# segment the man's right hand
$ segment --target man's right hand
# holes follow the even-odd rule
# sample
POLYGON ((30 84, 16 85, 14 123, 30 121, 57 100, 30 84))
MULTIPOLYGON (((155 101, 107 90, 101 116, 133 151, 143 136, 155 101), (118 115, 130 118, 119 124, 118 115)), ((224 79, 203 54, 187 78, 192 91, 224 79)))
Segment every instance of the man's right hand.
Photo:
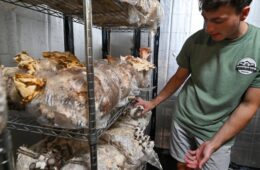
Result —
POLYGON ((139 97, 137 97, 136 99, 135 97, 135 102, 136 100, 135 106, 143 106, 144 110, 143 109, 142 114, 144 114, 149 111, 152 110, 156 105, 152 102, 154 101, 146 101, 139 97))

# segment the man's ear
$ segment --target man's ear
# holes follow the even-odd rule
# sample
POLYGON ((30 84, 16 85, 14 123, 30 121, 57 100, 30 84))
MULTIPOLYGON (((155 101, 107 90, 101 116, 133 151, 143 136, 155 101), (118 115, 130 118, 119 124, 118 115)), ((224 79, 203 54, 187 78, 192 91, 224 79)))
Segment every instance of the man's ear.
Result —
POLYGON ((250 6, 247 6, 243 8, 241 13, 240 20, 243 21, 246 19, 249 14, 250 8, 250 6))

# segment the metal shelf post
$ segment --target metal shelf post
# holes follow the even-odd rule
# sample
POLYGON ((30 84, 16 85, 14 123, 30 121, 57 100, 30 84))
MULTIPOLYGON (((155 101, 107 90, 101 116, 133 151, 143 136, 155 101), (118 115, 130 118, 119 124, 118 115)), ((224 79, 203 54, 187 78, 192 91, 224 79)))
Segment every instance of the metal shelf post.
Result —
POLYGON ((85 20, 85 47, 86 55, 85 53, 86 59, 87 74, 88 98, 88 103, 86 103, 86 107, 88 104, 89 114, 89 138, 90 150, 91 166, 91 170, 97 170, 97 142, 96 121, 95 107, 94 86, 94 74, 93 57, 93 53, 92 32, 92 1, 90 0, 83 0, 84 22, 85 20))
MULTIPOLYGON (((151 98, 155 98, 157 96, 158 84, 158 61, 159 49, 160 31, 160 27, 158 27, 155 35, 154 32, 151 32, 149 36, 150 36, 149 45, 151 48, 152 46, 152 52, 153 50, 151 57, 152 55, 152 61, 154 64, 156 68, 153 72, 152 82, 152 86, 155 87, 152 91, 151 98)), ((155 140, 155 136, 156 122, 156 108, 152 110, 151 123, 151 125, 150 136, 152 140, 155 140)))

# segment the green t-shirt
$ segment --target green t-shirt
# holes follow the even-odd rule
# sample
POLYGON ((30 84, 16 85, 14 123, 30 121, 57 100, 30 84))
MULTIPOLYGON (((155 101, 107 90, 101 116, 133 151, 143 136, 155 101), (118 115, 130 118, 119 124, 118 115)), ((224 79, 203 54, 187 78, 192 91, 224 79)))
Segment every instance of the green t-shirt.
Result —
POLYGON ((191 74, 179 94, 174 112, 175 114, 175 120, 184 128, 194 135, 204 140, 211 138, 219 129, 223 125, 230 115, 239 104, 243 95, 249 87, 255 87, 260 88, 260 29, 250 24, 246 34, 235 40, 231 41, 225 40, 220 42, 216 42, 211 39, 208 34, 201 30, 191 36, 185 43, 180 53, 177 58, 177 61, 180 67, 188 68, 191 74))

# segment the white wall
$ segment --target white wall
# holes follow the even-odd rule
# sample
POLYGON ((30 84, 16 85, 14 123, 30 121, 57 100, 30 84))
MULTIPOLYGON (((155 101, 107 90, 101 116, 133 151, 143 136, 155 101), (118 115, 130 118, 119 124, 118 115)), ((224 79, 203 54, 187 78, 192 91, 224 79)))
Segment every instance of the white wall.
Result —
MULTIPOLYGON (((115 57, 118 57, 127 55, 131 55, 134 45, 134 31, 122 31, 124 32, 117 31, 113 31, 111 32, 110 47, 111 55, 115 57)), ((145 31, 141 31, 141 38, 140 47, 148 47, 149 35, 148 31, 146 29, 145 31)))
POLYGON ((117 57, 121 56, 120 55, 124 56, 126 55, 130 55, 133 47, 133 31, 127 32, 120 32, 116 31, 114 32, 112 31, 110 35, 110 47, 111 55, 117 57))
POLYGON ((182 46, 185 41, 189 36, 203 27, 203 19, 200 15, 200 12, 198 6, 198 1, 190 0, 184 0, 186 1, 178 0, 174 0, 170 1, 166 0, 160 0, 163 6, 164 12, 164 16, 161 22, 160 40, 159 51, 159 66, 158 71, 160 76, 158 88, 159 92, 168 80, 176 71, 177 67, 176 58, 182 46))
POLYGON ((260 27, 260 16, 259 18, 260 12, 260 1, 258 0, 253 0, 251 5, 251 9, 248 17, 247 22, 259 27, 260 27))
POLYGON ((8 66, 14 66, 13 58, 16 54, 22 51, 26 51, 32 55, 32 56, 39 57, 43 51, 57 50, 64 51, 63 44, 63 30, 62 25, 63 23, 61 19, 52 17, 30 10, 26 10, 23 8, 15 6, 2 2, 0 2, 0 39, 0 56, 2 63, 8 66))
MULTIPOLYGON (((64 38, 63 23, 63 19, 58 18, 47 15, 31 10, 27 9, 3 2, 0 2, 0 63, 6 66, 15 66, 13 59, 15 55, 22 51, 27 51, 31 55, 37 58, 40 58, 43 51, 64 51, 64 38)), ((74 40, 75 54, 81 61, 85 61, 85 48, 84 43, 85 39, 84 34, 84 25, 80 24, 74 23, 74 40)), ((101 58, 102 54, 102 43, 101 30, 99 29, 93 28, 93 54, 94 58, 101 58)))
MULTIPOLYGON (((47 15, 34 11, 10 4, 4 2, 0 2, 0 59, 1 63, 7 66, 14 66, 13 57, 21 51, 27 51, 31 55, 37 58, 40 58, 43 51, 64 51, 63 19, 47 15)), ((110 51, 113 56, 118 57, 121 55, 126 55, 130 54, 133 47, 133 32, 115 32, 111 31, 111 40, 110 51)), ((75 54, 81 61, 85 61, 85 48, 84 44, 85 40, 84 29, 84 25, 76 23, 73 24, 74 30, 74 42, 75 54)), ((97 59, 102 58, 102 31, 97 28, 93 28, 93 56, 97 59)), ((148 47, 148 34, 142 32, 141 35, 142 39, 141 43, 141 47, 148 47)))
MULTIPOLYGON (((76 23, 73 24, 74 38, 74 46, 75 54, 81 61, 85 61, 85 38, 84 29, 84 25, 76 23)), ((93 44, 93 57, 97 59, 103 58, 102 57, 102 33, 101 29, 95 28, 93 28, 92 30, 93 36, 92 34, 93 44)))

